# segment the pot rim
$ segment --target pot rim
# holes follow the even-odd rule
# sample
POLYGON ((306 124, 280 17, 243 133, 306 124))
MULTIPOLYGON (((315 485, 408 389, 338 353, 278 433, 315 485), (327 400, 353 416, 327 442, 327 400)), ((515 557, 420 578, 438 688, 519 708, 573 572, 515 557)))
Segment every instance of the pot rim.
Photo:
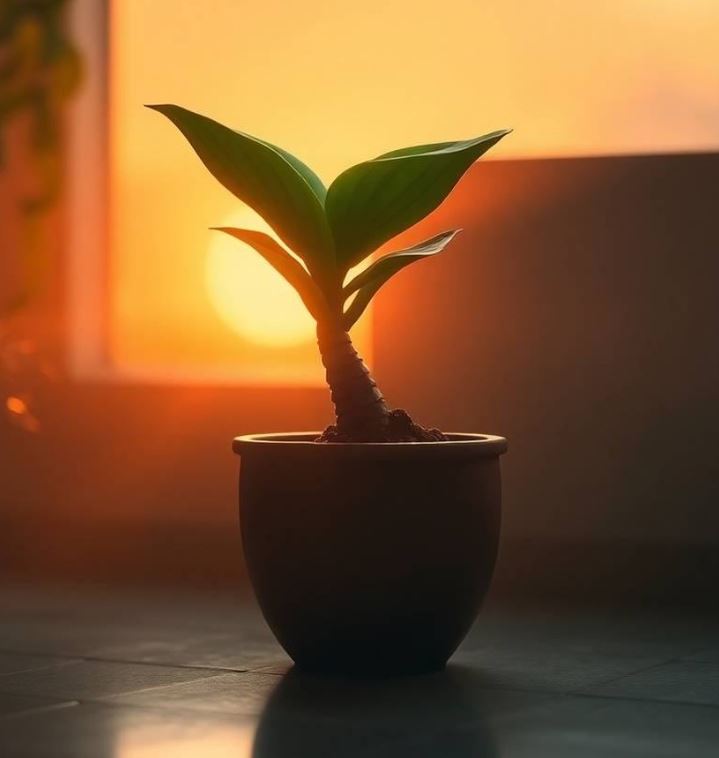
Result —
POLYGON ((247 434, 233 438, 232 450, 239 455, 265 453, 371 458, 376 459, 417 458, 494 457, 504 454, 508 447, 506 438, 494 435, 471 433, 447 433, 449 440, 433 442, 344 442, 318 443, 314 441, 322 432, 307 432, 247 434))

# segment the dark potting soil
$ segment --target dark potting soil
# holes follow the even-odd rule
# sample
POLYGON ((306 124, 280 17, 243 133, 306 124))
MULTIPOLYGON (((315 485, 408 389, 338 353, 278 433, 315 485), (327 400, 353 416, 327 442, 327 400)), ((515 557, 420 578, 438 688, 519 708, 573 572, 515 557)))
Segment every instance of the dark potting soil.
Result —
POLYGON ((374 436, 370 439, 362 439, 339 432, 336 425, 329 425, 315 441, 321 443, 344 442, 385 442, 389 443, 400 442, 428 442, 447 441, 447 437, 438 429, 434 428, 428 429, 416 424, 405 410, 396 409, 389 412, 389 422, 386 429, 386 433, 381 439, 374 436))

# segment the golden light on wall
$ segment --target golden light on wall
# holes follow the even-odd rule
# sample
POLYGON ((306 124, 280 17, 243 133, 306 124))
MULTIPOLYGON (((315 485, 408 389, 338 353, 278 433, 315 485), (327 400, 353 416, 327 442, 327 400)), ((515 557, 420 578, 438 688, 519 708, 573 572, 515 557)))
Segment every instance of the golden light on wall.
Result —
MULTIPOLYGON (((524 0, 509 4, 479 3, 474 0, 369 0, 359 3, 318 0, 239 3, 234 0, 113 0, 109 16, 110 196, 108 354, 113 365, 129 370, 215 373, 273 382, 322 383, 322 373, 308 321, 290 289, 239 243, 208 230, 236 218, 238 225, 266 228, 210 177, 183 139, 142 103, 176 102, 287 148, 310 165, 329 183, 344 167, 397 147, 465 137, 510 125, 516 131, 495 151, 498 158, 703 150, 715 150, 719 144, 719 57, 716 52, 719 5, 711 0, 623 0, 619 2, 524 0)), ((355 341, 367 358, 370 315, 356 329, 355 341)), ((76 0, 88 12, 99 3, 76 0)))

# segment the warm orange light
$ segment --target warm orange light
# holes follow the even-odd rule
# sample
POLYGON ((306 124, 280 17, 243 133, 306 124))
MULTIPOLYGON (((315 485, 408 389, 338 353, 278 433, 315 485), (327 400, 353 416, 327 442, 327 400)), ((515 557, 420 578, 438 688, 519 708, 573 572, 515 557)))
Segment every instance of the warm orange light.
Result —
POLYGON ((254 729, 252 725, 214 726, 210 723, 190 723, 184 728, 171 729, 158 718, 157 722, 136 723, 131 720, 119 730, 114 752, 115 758, 157 758, 157 756, 171 756, 177 758, 244 758, 251 756, 254 737, 254 729))
MULTIPOLYGON (((110 327, 102 333, 112 365, 119 369, 185 377, 212 370, 235 381, 324 384, 311 321, 288 286, 254 253, 208 229, 221 223, 243 206, 210 176, 182 137, 159 115, 142 108, 142 103, 175 102, 282 146, 312 166, 327 184, 347 166, 398 147, 461 138, 510 125, 516 130, 490 157, 595 154, 717 148, 715 104, 719 73, 715 31, 719 17, 716 0, 625 0, 618 4, 587 0, 563 3, 529 0, 505 5, 469 0, 406 0, 353 3, 212 0, 210 14, 194 0, 112 0, 110 7, 110 280, 106 298, 110 327), (437 35, 438 24, 452 31, 437 35)), ((369 315, 352 331, 356 346, 370 364, 369 315)), ((86 313, 80 321, 83 332, 102 320, 99 313, 86 313)), ((261 227, 239 219, 237 225, 261 227)))
POLYGON ((33 413, 26 400, 18 396, 10 395, 5 400, 5 408, 11 421, 16 425, 30 432, 37 432, 40 427, 40 422, 33 413))
MULTIPOLYGON (((212 305, 222 320, 240 336, 260 345, 283 346, 300 344, 314 338, 315 329, 314 322, 294 289, 250 246, 220 232, 215 232, 208 251, 206 266, 206 283, 212 305)), ((223 220, 222 226, 249 228, 266 232, 280 241, 266 222, 247 209, 236 213, 223 220)))
POLYGON ((15 396, 11 396, 6 399, 6 407, 9 412, 15 415, 20 416, 28 413, 28 407, 24 400, 15 396))

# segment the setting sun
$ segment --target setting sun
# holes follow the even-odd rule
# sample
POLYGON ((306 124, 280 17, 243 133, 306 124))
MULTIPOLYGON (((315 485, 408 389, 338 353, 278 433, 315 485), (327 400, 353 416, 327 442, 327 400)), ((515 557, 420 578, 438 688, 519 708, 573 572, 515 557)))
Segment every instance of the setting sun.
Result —
MULTIPOLYGON (((250 246, 223 233, 215 232, 210 243, 206 264, 206 284, 212 306, 224 323, 241 336, 254 343, 276 347, 300 344, 314 339, 314 321, 291 286, 250 246)), ((279 240, 267 223, 247 208, 225 218, 221 225, 253 229, 265 232, 279 240)))

